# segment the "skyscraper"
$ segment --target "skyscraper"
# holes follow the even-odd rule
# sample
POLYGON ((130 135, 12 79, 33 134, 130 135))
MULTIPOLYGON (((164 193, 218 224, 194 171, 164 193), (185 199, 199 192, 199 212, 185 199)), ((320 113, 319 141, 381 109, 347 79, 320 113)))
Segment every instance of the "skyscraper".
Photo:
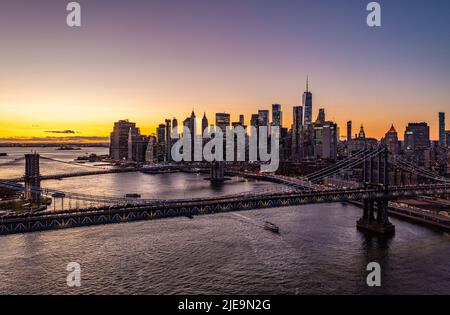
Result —
POLYGON ((302 104, 305 112, 304 115, 304 125, 308 125, 312 123, 312 94, 309 90, 309 79, 307 76, 306 86, 306 90, 303 94, 302 104))
POLYGON ((209 125, 208 120, 206 116, 206 114, 204 111, 204 115, 202 119, 201 129, 202 145, 203 146, 207 143, 207 139, 205 138, 203 138, 205 131, 209 131, 208 127, 209 125))
POLYGON ((439 145, 442 147, 446 147, 446 143, 445 128, 445 114, 444 112, 440 112, 439 115, 439 145))
POLYGON ((129 161, 140 162, 145 162, 145 152, 147 148, 148 140, 146 136, 140 134, 139 128, 132 129, 134 128, 129 128, 128 137, 128 151, 127 158, 129 161))
POLYGON ((268 127, 269 125, 269 111, 267 110, 260 110, 258 111, 258 115, 259 127, 264 126, 268 127))
POLYGON ((143 135, 139 135, 137 138, 132 140, 131 151, 132 160, 136 162, 137 162, 141 163, 146 161, 146 153, 149 142, 149 137, 143 135))
POLYGON ((293 159, 295 159, 300 158, 301 136, 302 129, 303 123, 303 107, 301 106, 294 106, 293 109, 293 114, 292 135, 292 148, 291 152, 293 159))
POLYGON ((114 123, 113 130, 110 135, 110 158, 116 160, 128 159, 132 159, 132 156, 129 157, 129 136, 136 138, 139 134, 139 129, 137 128, 135 123, 130 122, 127 120, 121 120, 114 123))
POLYGON ((430 143, 429 126, 424 122, 420 123, 410 123, 406 126, 404 139, 405 143, 405 149, 408 151, 413 151, 413 152, 426 150, 430 147, 430 143))
POLYGON ((156 154, 156 159, 158 162, 162 162, 166 159, 165 152, 166 148, 165 143, 166 138, 165 134, 166 128, 165 124, 160 124, 156 130, 157 134, 156 154))
POLYGON ((204 113, 204 115, 202 119, 202 128, 201 133, 203 136, 203 132, 205 131, 206 128, 207 130, 209 123, 208 125, 208 120, 206 116, 206 113, 204 113))
POLYGON ((239 122, 241 126, 244 126, 245 124, 244 115, 240 114, 242 115, 239 115, 239 122))
POLYGON ((313 139, 314 157, 317 158, 328 159, 335 160, 337 156, 337 145, 338 141, 337 124, 329 121, 323 121, 314 123, 313 135, 313 139))
POLYGON ((361 124, 360 130, 358 136, 358 138, 364 140, 366 137, 363 124, 361 124))
POLYGON ((196 117, 194 111, 192 111, 191 116, 189 118, 189 128, 193 141, 196 134, 196 117))
POLYGON ((183 129, 181 129, 182 133, 184 133, 184 129, 186 128, 189 129, 189 123, 190 119, 188 116, 187 118, 183 120, 183 129))
POLYGON ((324 123, 325 121, 325 110, 324 108, 320 108, 319 111, 318 116, 316 122, 319 123, 324 123))
POLYGON ((160 144, 164 144, 166 139, 165 134, 166 126, 164 124, 160 124, 157 129, 157 142, 160 144))
POLYGON ((155 161, 155 156, 154 151, 156 144, 156 138, 153 136, 149 136, 146 152, 145 157, 145 161, 150 163, 154 163, 155 161))
POLYGON ((172 140, 171 136, 172 134, 171 125, 171 121, 170 119, 166 119, 165 122, 165 148, 166 162, 170 162, 172 161, 171 154, 172 144, 172 140))
POLYGON ((173 133, 172 138, 178 138, 180 133, 183 130, 178 130, 178 122, 176 118, 174 117, 172 121, 172 129, 173 133))
POLYGON ((347 141, 351 141, 352 137, 352 121, 348 121, 347 124, 347 141))
POLYGON ((128 137, 128 148, 127 159, 131 161, 133 160, 133 141, 134 135, 132 133, 131 127, 129 130, 128 137))
POLYGON ((250 124, 251 126, 257 128, 259 124, 259 118, 258 114, 253 114, 251 115, 250 124))
POLYGON ((225 138, 227 127, 230 127, 230 114, 226 113, 216 113, 216 127, 219 127, 222 131, 224 135, 223 142, 223 157, 225 160, 226 154, 227 150, 228 152, 228 147, 226 141, 226 136, 225 138))
POLYGON ((394 154, 398 154, 400 149, 399 144, 398 138, 398 134, 395 128, 394 129, 394 125, 392 125, 390 129, 385 135, 385 140, 386 146, 390 153, 394 154))
POLYGON ((242 115, 239 115, 239 121, 235 122, 232 122, 232 126, 233 128, 239 126, 243 127, 245 129, 248 127, 245 124, 244 115, 240 114, 242 115))
POLYGON ((255 128, 257 130, 255 131, 258 136, 259 121, 259 117, 258 114, 252 114, 251 117, 250 122, 250 126, 255 128))
POLYGON ((272 126, 277 126, 281 128, 282 126, 282 116, 281 105, 279 104, 273 104, 272 107, 272 126))
POLYGON ((300 131, 303 125, 303 107, 301 106, 294 106, 293 109, 293 131, 300 131))
POLYGON ((40 203, 40 193, 39 191, 41 187, 40 184, 40 155, 36 153, 31 154, 25 154, 25 177, 24 175, 25 187, 24 196, 26 200, 30 201, 33 203, 40 203))
POLYGON ((195 150, 194 150, 196 138, 197 136, 197 126, 196 117, 194 111, 195 110, 193 110, 190 117, 189 118, 189 127, 191 139, 191 161, 194 161, 195 157, 195 150))
POLYGON ((229 127, 230 125, 230 114, 226 113, 216 113, 216 126, 219 127, 222 131, 224 134, 226 131, 226 127, 229 127))

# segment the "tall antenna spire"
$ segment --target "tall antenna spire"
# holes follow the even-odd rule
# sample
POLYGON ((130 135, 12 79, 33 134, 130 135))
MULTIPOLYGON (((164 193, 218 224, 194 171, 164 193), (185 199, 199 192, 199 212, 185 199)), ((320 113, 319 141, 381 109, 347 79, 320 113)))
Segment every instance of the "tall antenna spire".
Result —
POLYGON ((309 77, 307 74, 306 87, 306 92, 309 92, 309 77))

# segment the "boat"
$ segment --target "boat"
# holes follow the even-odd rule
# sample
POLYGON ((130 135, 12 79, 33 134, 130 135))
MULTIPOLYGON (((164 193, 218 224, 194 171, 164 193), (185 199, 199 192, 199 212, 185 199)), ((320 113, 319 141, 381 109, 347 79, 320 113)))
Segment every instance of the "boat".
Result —
POLYGON ((141 198, 141 195, 136 193, 130 193, 132 194, 127 194, 126 193, 125 198, 134 198, 138 199, 136 198, 141 198))
POLYGON ((279 233, 279 227, 272 223, 267 221, 265 221, 264 225, 264 229, 268 230, 275 233, 279 233))
POLYGON ((80 150, 82 149, 78 147, 66 146, 62 146, 56 149, 57 150, 67 151, 76 150, 80 150))
POLYGON ((64 192, 56 192, 52 194, 52 197, 55 198, 64 198, 66 196, 64 192))
POLYGON ((5 153, 0 152, 0 156, 4 157, 2 156, 9 156, 7 155, 9 154, 5 153))
POLYGON ((83 156, 79 156, 75 159, 74 160, 79 163, 90 162, 98 162, 102 160, 101 156, 97 156, 97 155, 93 153, 89 155, 87 155, 87 154, 83 156))
POLYGON ((192 219, 195 217, 191 216, 193 215, 189 213, 189 214, 186 215, 187 218, 192 219))

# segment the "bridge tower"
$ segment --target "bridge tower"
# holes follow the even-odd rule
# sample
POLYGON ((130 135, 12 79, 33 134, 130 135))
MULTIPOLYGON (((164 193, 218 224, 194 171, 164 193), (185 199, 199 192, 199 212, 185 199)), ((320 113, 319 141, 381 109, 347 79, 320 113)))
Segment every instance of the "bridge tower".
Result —
POLYGON ((225 180, 225 172, 224 161, 213 161, 211 164, 210 180, 214 182, 221 182, 225 180))
POLYGON ((25 154, 25 174, 24 178, 25 184, 25 189, 24 198, 29 201, 33 204, 40 204, 41 199, 40 184, 40 156, 36 152, 31 154, 25 154))
POLYGON ((379 190, 378 197, 364 198, 363 203, 364 208, 363 217, 357 221, 357 229, 374 232, 385 235, 391 235, 395 234, 395 226, 389 221, 388 212, 389 170, 388 149, 385 147, 380 153, 374 156, 369 153, 364 158, 363 173, 365 189, 374 189, 379 190), (376 218, 375 215, 375 209, 376 211, 376 218))

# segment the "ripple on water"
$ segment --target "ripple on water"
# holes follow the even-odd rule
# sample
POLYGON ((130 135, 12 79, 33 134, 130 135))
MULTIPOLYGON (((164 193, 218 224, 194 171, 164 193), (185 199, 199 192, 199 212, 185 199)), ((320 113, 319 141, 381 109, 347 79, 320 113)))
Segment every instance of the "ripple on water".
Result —
POLYGON ((239 212, 240 217, 230 213, 196 217, 192 220, 185 218, 177 218, 81 228, 0 237, 0 293, 24 293, 75 294, 79 293, 116 294, 314 294, 440 293, 450 293, 450 270, 448 266, 450 255, 449 236, 401 221, 393 220, 398 232, 392 240, 386 240, 365 236, 356 230, 355 223, 362 212, 359 208, 338 204, 329 204, 256 210, 239 212), (383 267, 383 288, 374 290, 365 286, 366 264, 371 261, 379 261, 383 267), (80 262, 82 269, 82 287, 75 289, 66 287, 66 264, 72 261, 80 262), (280 227, 280 236, 260 228, 263 220, 269 220, 280 227))

